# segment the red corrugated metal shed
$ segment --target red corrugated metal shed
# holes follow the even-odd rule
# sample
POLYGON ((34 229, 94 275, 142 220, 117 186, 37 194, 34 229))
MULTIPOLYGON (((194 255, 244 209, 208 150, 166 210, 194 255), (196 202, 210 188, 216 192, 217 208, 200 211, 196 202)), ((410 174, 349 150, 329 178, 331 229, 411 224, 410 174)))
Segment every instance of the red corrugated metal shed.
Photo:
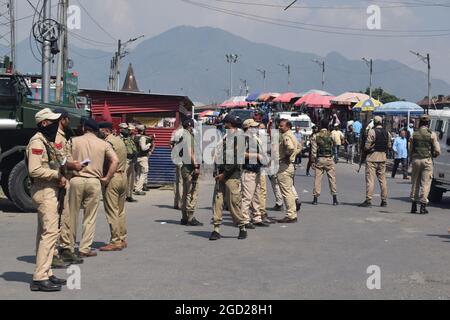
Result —
POLYGON ((179 112, 186 115, 190 114, 193 103, 189 98, 184 96, 170 95, 123 92, 100 90, 82 89, 78 95, 83 96, 90 97, 93 116, 98 116, 102 114, 105 102, 106 102, 112 115, 152 113, 175 113, 179 112))

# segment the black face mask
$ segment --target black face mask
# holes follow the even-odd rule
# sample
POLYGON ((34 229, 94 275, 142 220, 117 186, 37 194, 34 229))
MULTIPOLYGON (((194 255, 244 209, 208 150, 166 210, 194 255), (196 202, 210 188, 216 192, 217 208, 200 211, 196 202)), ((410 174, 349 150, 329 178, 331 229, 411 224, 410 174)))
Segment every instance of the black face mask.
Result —
POLYGON ((49 125, 45 127, 41 126, 38 126, 38 132, 42 133, 46 138, 49 142, 55 142, 59 127, 59 122, 54 122, 49 125))
POLYGON ((126 138, 130 136, 130 134, 128 130, 121 130, 120 132, 122 136, 126 138))

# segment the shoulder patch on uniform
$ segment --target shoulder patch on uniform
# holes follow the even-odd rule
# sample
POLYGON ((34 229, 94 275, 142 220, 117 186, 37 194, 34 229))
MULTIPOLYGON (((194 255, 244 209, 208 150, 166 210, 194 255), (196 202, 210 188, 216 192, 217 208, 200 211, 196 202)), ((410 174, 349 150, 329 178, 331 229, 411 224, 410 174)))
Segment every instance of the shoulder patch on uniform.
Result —
POLYGON ((57 150, 61 150, 63 148, 63 144, 61 143, 57 144, 54 144, 54 145, 57 150))
POLYGON ((42 149, 32 149, 32 154, 35 155, 42 155, 44 150, 42 149))

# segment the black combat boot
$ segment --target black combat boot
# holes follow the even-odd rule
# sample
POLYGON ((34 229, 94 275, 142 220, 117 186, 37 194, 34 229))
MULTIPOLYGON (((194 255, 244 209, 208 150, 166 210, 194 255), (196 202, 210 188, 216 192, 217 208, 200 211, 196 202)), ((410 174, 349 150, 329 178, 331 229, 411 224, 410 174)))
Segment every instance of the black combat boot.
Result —
POLYGON ((314 197, 312 204, 313 205, 318 205, 318 197, 314 197))
POLYGON ((333 204, 334 206, 338 206, 339 204, 337 197, 337 195, 334 195, 333 198, 333 204))
POLYGON ((367 200, 366 201, 359 205, 359 207, 366 208, 371 208, 372 206, 372 205, 371 201, 367 200))
POLYGON ((300 200, 297 199, 296 202, 296 210, 298 213, 301 209, 302 203, 301 204, 300 200))
POLYGON ((412 203, 411 214, 417 214, 418 208, 417 202, 414 202, 412 203))
POLYGON ((421 204, 420 210, 420 214, 425 214, 423 215, 429 214, 429 210, 428 212, 426 204, 421 204))

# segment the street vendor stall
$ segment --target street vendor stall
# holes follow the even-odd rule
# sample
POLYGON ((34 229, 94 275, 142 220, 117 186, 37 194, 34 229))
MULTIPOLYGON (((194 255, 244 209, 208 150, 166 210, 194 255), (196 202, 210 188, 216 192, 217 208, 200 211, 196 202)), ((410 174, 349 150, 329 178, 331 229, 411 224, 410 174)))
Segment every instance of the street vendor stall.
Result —
POLYGON ((352 109, 355 115, 354 118, 359 119, 363 125, 367 125, 373 118, 373 113, 377 107, 379 107, 383 105, 381 102, 373 98, 368 98, 367 100, 358 102, 352 109))
POLYGON ((375 115, 384 116, 386 117, 387 125, 393 130, 397 129, 397 130, 404 126, 405 122, 407 124, 411 123, 411 119, 419 117, 425 113, 424 109, 418 105, 414 103, 405 101, 398 101, 396 102, 389 103, 377 108, 373 113, 375 117, 375 115))
POLYGON ((316 93, 312 93, 304 96, 293 105, 299 108, 304 107, 308 109, 306 111, 314 123, 320 123, 320 119, 324 117, 329 117, 330 113, 331 101, 335 98, 332 96, 324 96, 320 94, 316 93))

